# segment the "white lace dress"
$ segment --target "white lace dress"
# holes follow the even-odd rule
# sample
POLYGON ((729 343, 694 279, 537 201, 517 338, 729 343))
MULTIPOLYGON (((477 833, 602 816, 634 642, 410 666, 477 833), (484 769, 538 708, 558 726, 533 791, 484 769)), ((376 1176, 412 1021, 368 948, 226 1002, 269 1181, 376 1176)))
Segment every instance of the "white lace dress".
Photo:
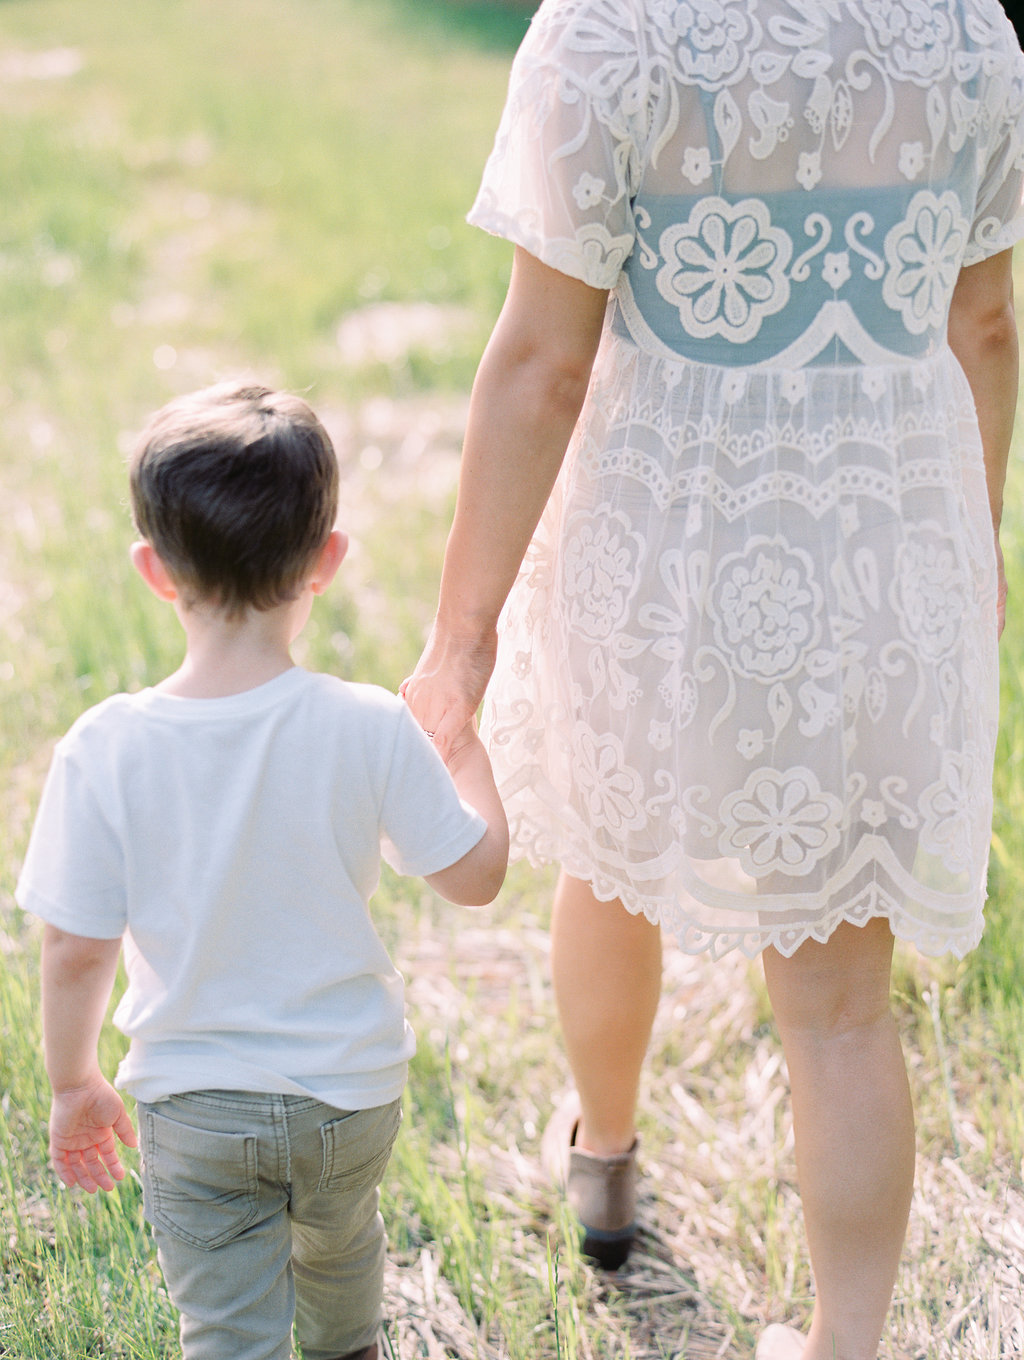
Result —
POLYGON ((469 220, 520 245, 547 264, 613 294, 589 395, 557 485, 502 618, 498 667, 487 698, 484 728, 520 857, 554 862, 676 933, 684 950, 792 950, 809 938, 825 940, 840 921, 887 917, 895 933, 929 953, 966 953, 982 933, 997 708, 994 548, 979 435, 970 390, 945 341, 946 314, 958 272, 1024 236, 1024 60, 997 0, 545 0, 515 61, 506 111, 469 220))

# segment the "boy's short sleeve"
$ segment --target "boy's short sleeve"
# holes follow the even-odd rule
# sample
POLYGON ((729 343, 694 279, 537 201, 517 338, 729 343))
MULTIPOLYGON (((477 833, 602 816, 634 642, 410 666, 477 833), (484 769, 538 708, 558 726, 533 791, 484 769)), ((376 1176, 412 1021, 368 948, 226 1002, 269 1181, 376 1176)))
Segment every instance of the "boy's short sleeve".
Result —
POLYGON ((382 852, 384 859, 400 874, 423 877, 447 868, 458 861, 481 840, 487 828, 484 819, 460 799, 451 777, 442 760, 404 703, 397 717, 397 728, 381 810, 382 852))
POLYGON ((513 63, 507 101, 478 195, 467 220, 520 246, 547 265, 599 289, 613 288, 634 245, 636 232, 632 204, 641 171, 640 130, 646 105, 646 82, 631 20, 632 6, 606 0, 561 0, 541 6, 513 63))
POLYGON ((67 738, 57 746, 47 777, 22 871, 14 894, 22 909, 69 933, 97 939, 120 938, 127 925, 123 854, 120 839, 103 810, 98 794, 71 752, 67 738))

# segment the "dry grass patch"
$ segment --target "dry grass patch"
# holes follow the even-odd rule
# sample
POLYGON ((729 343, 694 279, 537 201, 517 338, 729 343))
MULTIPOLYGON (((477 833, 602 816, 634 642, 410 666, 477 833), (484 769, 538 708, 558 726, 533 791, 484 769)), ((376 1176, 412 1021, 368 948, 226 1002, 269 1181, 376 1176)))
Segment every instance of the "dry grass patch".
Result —
MULTIPOLYGON (((758 1329, 771 1320, 808 1321, 813 1294, 795 1185, 787 1081, 781 1049, 770 1021, 759 968, 734 955, 715 963, 667 949, 663 995, 640 1107, 643 1174, 639 1244, 627 1268, 608 1277, 579 1260, 565 1209, 538 1169, 539 1136, 551 1105, 568 1083, 548 980, 546 923, 511 902, 496 920, 468 919, 422 903, 419 927, 396 945, 422 1050, 449 1055, 457 1121, 451 1138, 432 1147, 433 1174, 473 1197, 475 1230, 492 1232, 504 1251, 503 1314, 487 1319, 447 1279, 453 1246, 411 1236, 389 1269, 388 1306, 402 1357, 478 1356, 498 1360, 517 1355, 653 1360, 749 1357, 758 1329), (537 1340, 532 1352, 509 1343, 519 1309, 537 1340)), ((964 1109, 957 1111, 961 1156, 954 1154, 942 1071, 923 1045, 931 1018, 907 999, 901 1011, 921 1122, 927 1135, 921 1150, 912 1222, 882 1360, 1008 1360, 1024 1347, 1024 1193, 1012 1166, 987 1151, 964 1109)), ((404 1188, 392 1187, 400 1209, 404 1188)))

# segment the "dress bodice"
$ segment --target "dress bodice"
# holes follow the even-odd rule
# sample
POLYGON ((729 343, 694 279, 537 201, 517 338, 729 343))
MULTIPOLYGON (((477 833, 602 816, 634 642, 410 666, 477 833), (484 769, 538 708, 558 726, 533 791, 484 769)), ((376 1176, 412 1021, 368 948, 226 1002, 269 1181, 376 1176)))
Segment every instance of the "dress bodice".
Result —
POLYGON ((930 355, 943 340, 948 306, 969 237, 970 221, 955 190, 896 186, 874 192, 866 206, 864 192, 850 189, 796 190, 758 196, 722 195, 651 197, 641 194, 635 205, 636 243, 619 280, 617 326, 646 351, 724 366, 769 364, 797 368, 813 364, 885 363, 930 355))
POLYGON ((724 366, 891 363, 933 355, 944 339, 947 312, 959 270, 1013 244, 1020 232, 1024 139, 1024 64, 1008 21, 995 0, 638 0, 546 0, 517 56, 501 128, 470 220, 506 236, 560 271, 618 293, 617 326, 647 352, 724 366))

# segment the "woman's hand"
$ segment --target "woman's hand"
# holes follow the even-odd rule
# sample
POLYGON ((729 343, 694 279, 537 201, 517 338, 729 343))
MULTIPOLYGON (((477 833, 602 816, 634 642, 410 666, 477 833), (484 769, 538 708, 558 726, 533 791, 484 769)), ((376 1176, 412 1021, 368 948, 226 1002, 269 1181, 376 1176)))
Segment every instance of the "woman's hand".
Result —
POLYGON ((431 735, 441 756, 447 761, 458 738, 472 725, 494 667, 497 643, 496 634, 492 632, 483 638, 459 639, 444 635, 435 623, 413 675, 403 682, 400 691, 420 725, 431 735))

